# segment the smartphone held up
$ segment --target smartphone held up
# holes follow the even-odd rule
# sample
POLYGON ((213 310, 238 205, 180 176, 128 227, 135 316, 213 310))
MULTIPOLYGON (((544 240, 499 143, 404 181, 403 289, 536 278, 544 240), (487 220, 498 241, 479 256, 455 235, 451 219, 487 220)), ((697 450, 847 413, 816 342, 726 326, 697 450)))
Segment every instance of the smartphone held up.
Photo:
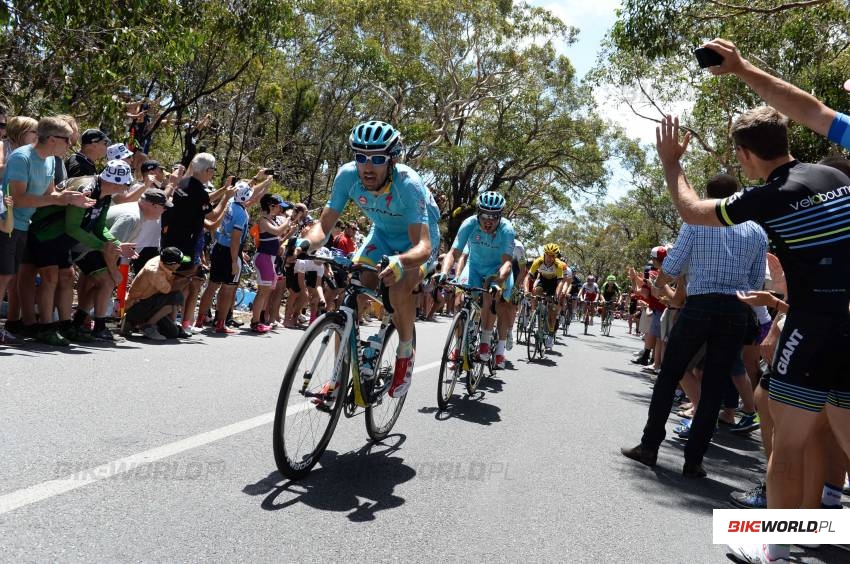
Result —
POLYGON ((693 52, 698 62, 700 68, 706 68, 714 66, 720 66, 723 62, 723 56, 711 49, 703 47, 696 49, 693 52))

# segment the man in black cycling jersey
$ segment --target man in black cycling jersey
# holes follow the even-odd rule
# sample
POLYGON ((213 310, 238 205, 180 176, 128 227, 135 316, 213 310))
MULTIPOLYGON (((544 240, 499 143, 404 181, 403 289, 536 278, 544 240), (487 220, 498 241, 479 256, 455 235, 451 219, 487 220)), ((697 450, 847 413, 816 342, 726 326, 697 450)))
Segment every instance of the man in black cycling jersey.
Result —
MULTIPOLYGON (((790 309, 777 347, 770 387, 770 411, 774 421, 774 447, 767 470, 768 509, 800 508, 804 447, 814 431, 820 412, 825 409, 831 426, 845 453, 850 452, 850 359, 845 352, 850 344, 850 260, 850 215, 844 210, 850 203, 850 177, 830 167, 800 163, 788 153, 787 118, 771 107, 758 107, 740 116, 730 128, 738 159, 747 177, 767 179, 764 185, 751 187, 721 200, 701 200, 686 179, 680 161, 691 137, 687 133, 680 143, 678 118, 667 116, 657 130, 657 148, 671 196, 685 223, 724 226, 754 220, 764 228, 775 246, 787 278, 790 309)), ((788 557, 788 545, 730 546, 736 556, 748 562, 777 561, 788 557)), ((641 452, 638 459, 645 464, 654 465, 655 452, 641 452)), ((739 57, 735 51, 725 55, 739 57)))

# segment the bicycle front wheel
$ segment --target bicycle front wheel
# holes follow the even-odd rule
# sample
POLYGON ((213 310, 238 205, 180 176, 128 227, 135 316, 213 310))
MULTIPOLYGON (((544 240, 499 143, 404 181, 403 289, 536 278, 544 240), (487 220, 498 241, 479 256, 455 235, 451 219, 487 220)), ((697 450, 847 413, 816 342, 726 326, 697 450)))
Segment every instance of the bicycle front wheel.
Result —
POLYGON ((437 401, 439 410, 445 410, 452 396, 456 384, 463 367, 463 336, 466 326, 467 314, 465 310, 460 310, 452 321, 443 352, 438 380, 438 390, 437 401), (457 352, 455 361, 449 360, 449 356, 453 351, 457 352))
POLYGON ((286 370, 277 403, 273 431, 273 447, 276 464, 281 474, 290 479, 297 479, 306 475, 319 460, 329 442, 339 418, 347 385, 349 367, 347 362, 336 365, 337 354, 340 346, 344 346, 342 339, 346 318, 339 314, 328 314, 316 321, 305 333, 298 344, 286 370))
POLYGON ((537 314, 536 311, 530 315, 526 331, 527 356, 529 361, 532 361, 535 357, 537 345, 536 340, 538 331, 537 326, 537 314))
MULTIPOLYGON (((407 394, 399 398, 393 398, 386 393, 390 387, 393 377, 396 359, 396 354, 399 338, 395 326, 391 324, 386 329, 382 350, 375 360, 375 387, 377 399, 365 407, 365 419, 368 436, 374 441, 381 441, 388 435, 401 412, 407 394)), ((415 349, 416 341, 414 332, 413 345, 415 349)))

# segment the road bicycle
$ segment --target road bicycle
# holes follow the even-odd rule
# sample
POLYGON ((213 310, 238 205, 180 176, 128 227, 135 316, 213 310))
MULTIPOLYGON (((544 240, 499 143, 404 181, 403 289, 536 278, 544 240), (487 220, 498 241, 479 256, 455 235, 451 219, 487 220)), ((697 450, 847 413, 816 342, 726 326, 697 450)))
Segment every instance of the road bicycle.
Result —
POLYGON ((587 300, 583 300, 583 310, 584 314, 583 318, 584 330, 584 334, 587 335, 588 333, 588 327, 592 320, 595 314, 595 310, 594 310, 596 302, 587 300))
POLYGON ((569 332, 569 327, 573 319, 574 302, 574 298, 567 296, 566 299, 565 304, 561 309, 559 316, 559 325, 562 331, 563 336, 568 336, 569 332))
POLYGON ((389 300, 388 288, 381 286, 381 294, 362 285, 358 277, 361 272, 378 272, 384 268, 385 260, 377 268, 363 264, 355 264, 343 257, 325 258, 310 258, 328 263, 353 275, 343 296, 342 305, 338 310, 321 315, 308 328, 298 343, 286 369, 276 407, 273 431, 274 459, 281 474, 293 480, 305 476, 320 459, 332 436, 342 412, 348 419, 364 412, 367 434, 374 441, 380 441, 388 435, 400 414, 406 396, 392 398, 387 393, 392 382, 398 341, 398 335, 389 315, 394 312, 389 300), (364 295, 383 306, 384 315, 378 333, 361 342, 357 297, 364 295))
POLYGON ((603 306, 603 310, 601 324, 601 331, 604 336, 610 336, 611 327, 613 318, 613 314, 612 309, 613 305, 609 302, 605 302, 603 306))
POLYGON ((545 295, 537 298, 537 305, 531 313, 527 327, 527 352, 528 360, 532 361, 536 358, 543 359, 545 355, 545 339, 550 333, 548 321, 548 312, 550 307, 556 303, 553 297, 545 295))
MULTIPOLYGON (((498 336, 495 330, 491 333, 490 349, 491 353, 489 361, 482 361, 478 355, 481 331, 481 312, 484 294, 488 291, 482 288, 446 282, 446 285, 460 289, 464 294, 463 303, 451 322, 442 357, 439 374, 437 396, 439 410, 445 410, 452 396, 455 387, 462 374, 466 373, 466 389, 469 396, 474 395, 485 374, 492 376, 495 370, 495 350, 498 343, 498 336)), ((495 292, 491 290, 493 297, 491 301, 491 313, 495 314, 495 292)))
POLYGON ((526 342, 528 338, 527 326, 530 313, 530 301, 526 293, 522 292, 517 314, 516 319, 516 343, 526 342))

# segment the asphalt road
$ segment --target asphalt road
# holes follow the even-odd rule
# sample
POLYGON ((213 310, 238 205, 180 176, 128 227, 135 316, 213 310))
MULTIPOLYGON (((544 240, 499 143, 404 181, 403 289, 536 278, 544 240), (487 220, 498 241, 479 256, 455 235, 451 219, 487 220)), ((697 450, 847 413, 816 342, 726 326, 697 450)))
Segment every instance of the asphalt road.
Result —
MULTIPOLYGON (((447 413, 436 409, 436 369, 448 321, 418 324, 417 373, 400 419, 384 444, 369 444, 362 416, 341 420, 324 459, 307 478, 292 484, 276 473, 271 444, 271 420, 285 364, 301 333, 287 330, 267 335, 197 336, 185 342, 160 344, 142 340, 60 350, 34 345, 0 348, 0 560, 9 562, 148 561, 376 561, 727 562, 722 546, 711 545, 711 509, 726 508, 729 491, 749 487, 765 468, 756 435, 745 439, 719 432, 705 462, 710 478, 694 481, 681 477, 682 443, 668 438, 653 471, 620 456, 619 447, 638 444, 652 386, 628 361, 641 344, 617 321, 609 338, 600 336, 596 325, 587 336, 560 338, 554 353, 543 362, 527 363, 522 346, 509 353, 512 364, 486 383, 477 398, 456 395, 447 413)), ((791 553, 806 562, 841 562, 847 554, 831 548, 804 552, 795 548, 791 553)))

